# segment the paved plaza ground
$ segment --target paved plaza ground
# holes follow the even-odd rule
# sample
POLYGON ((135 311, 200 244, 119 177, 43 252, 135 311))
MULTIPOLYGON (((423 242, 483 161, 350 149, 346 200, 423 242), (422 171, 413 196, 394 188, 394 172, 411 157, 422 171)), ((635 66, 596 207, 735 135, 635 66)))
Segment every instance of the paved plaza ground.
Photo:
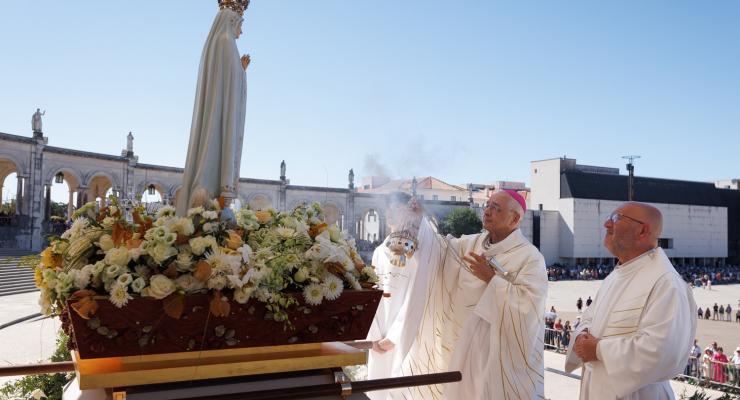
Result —
MULTIPOLYGON (((47 359, 53 352, 55 339, 59 324, 56 319, 36 318, 0 330, 0 365, 25 364, 47 359)), ((547 307, 554 306, 560 317, 574 321, 577 314, 576 301, 579 296, 585 300, 589 295, 593 297, 602 281, 562 281, 550 283, 549 288, 547 307)), ((577 398, 579 380, 557 373, 563 370, 564 356, 548 351, 545 358, 546 374, 546 397, 552 400, 577 398)), ((725 322, 700 320, 698 328, 697 337, 703 348, 712 341, 716 341, 730 353, 736 346, 740 346, 740 324, 733 322, 725 322)), ((38 312, 38 292, 0 297, 0 325, 38 312)), ((731 304, 735 309, 740 298, 740 285, 714 286, 711 291, 700 289, 694 289, 694 294, 698 305, 711 307, 715 302, 726 305, 731 304)), ((678 382, 672 382, 677 394, 682 393, 685 385, 678 382)), ((11 378, 0 378, 1 385, 11 378)), ((692 387, 686 393, 693 393, 692 387)))

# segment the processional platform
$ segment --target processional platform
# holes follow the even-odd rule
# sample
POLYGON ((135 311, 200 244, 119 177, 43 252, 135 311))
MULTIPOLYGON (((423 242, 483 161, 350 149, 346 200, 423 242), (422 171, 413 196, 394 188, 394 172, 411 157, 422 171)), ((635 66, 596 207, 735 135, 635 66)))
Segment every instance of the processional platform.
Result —
POLYGON ((78 353, 72 352, 77 377, 66 386, 63 399, 68 400, 106 400, 213 399, 218 400, 241 399, 247 398, 257 400, 302 399, 322 400, 335 399, 366 400, 365 392, 369 391, 458 381, 462 378, 459 372, 454 372, 352 382, 342 371, 341 367, 367 363, 367 354, 362 345, 356 347, 342 342, 316 343, 149 355, 87 359, 81 359, 78 353))

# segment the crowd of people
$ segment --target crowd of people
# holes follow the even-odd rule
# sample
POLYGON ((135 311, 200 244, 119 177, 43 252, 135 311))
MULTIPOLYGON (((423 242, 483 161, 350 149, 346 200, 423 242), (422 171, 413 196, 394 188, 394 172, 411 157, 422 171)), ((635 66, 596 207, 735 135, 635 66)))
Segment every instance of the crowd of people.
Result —
POLYGON ((713 284, 725 284, 740 283, 740 266, 730 265, 724 266, 707 267, 691 266, 686 266, 676 267, 677 270, 686 281, 691 283, 696 287, 701 287, 710 291, 713 284))
MULTIPOLYGON (((711 290, 712 284, 727 284, 740 283, 740 266, 731 265, 715 266, 675 265, 673 266, 686 282, 692 283, 695 287, 700 287, 711 290)), ((595 265, 585 266, 581 265, 569 266, 556 263, 547 268, 548 278, 550 281, 571 280, 603 280, 614 268, 608 265, 595 265)))
POLYGON ((705 308, 699 307, 697 311, 699 320, 700 319, 710 320, 709 319, 728 322, 732 322, 733 318, 733 310, 735 322, 740 323, 740 302, 739 300, 737 309, 733 309, 729 303, 726 307, 723 305, 719 305, 715 303, 712 308, 708 307, 705 308))
POLYGON ((575 266, 565 266, 556 263, 547 268, 548 278, 550 281, 569 280, 600 280, 605 278, 613 269, 613 267, 605 265, 591 266, 583 266, 579 265, 575 266))
POLYGON ((684 375, 718 383, 732 385, 740 387, 740 347, 735 348, 734 354, 727 355, 721 346, 714 342, 702 351, 696 339, 690 350, 687 364, 684 373, 684 375))
POLYGON ((571 322, 567 319, 563 325, 562 318, 557 318, 557 313, 554 306, 545 315, 545 349, 552 349, 559 352, 563 352, 567 350, 571 340, 572 331, 575 330, 580 322, 580 317, 577 318, 575 325, 571 326, 571 322))

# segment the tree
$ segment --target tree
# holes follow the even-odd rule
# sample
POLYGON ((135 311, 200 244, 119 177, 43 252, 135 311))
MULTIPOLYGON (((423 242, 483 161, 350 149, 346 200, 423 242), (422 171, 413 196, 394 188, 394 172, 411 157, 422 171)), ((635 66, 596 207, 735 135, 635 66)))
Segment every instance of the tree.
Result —
POLYGON ((51 216, 57 216, 66 219, 67 217, 67 203, 64 203, 52 201, 51 204, 51 216))
POLYGON ((440 223, 439 226, 441 233, 445 235, 450 234, 456 237, 460 237, 461 235, 479 233, 482 228, 482 223, 476 212, 469 208, 456 208, 444 217, 440 223))

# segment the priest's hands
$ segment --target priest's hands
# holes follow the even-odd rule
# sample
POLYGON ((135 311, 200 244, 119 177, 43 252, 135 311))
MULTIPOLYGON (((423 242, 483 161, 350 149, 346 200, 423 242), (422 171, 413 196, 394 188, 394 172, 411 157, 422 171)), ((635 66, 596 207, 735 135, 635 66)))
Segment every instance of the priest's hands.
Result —
POLYGON ((487 259, 481 255, 471 252, 467 254, 469 255, 463 257, 464 261, 465 261, 469 264, 471 273, 479 279, 487 283, 496 275, 495 271, 489 264, 487 259))
POLYGON ((377 352, 381 354, 385 353, 393 349, 395 345, 393 342, 386 338, 379 341, 374 341, 372 345, 372 349, 377 352))
POLYGON ((573 349, 575 353, 579 356, 584 363, 590 362, 598 360, 597 353, 597 346, 600 339, 596 338, 587 331, 583 332, 576 338, 573 349))

